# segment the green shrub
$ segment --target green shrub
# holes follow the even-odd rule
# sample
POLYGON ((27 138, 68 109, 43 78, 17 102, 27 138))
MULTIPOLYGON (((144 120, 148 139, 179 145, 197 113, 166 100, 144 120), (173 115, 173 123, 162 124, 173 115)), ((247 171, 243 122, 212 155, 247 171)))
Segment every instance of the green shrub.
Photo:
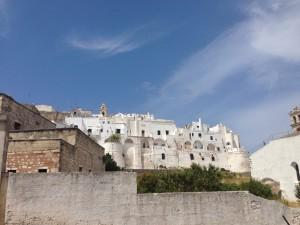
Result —
POLYGON ((120 143, 120 135, 116 134, 112 134, 110 137, 105 140, 105 142, 109 142, 120 143))
POLYGON ((103 157, 103 162, 105 165, 105 171, 120 171, 120 168, 109 153, 106 153, 103 157))
POLYGON ((270 187, 270 186, 264 184, 256 180, 252 179, 249 182, 243 183, 239 186, 241 186, 241 190, 246 190, 255 195, 258 196, 268 199, 272 199, 275 198, 270 187))
POLYGON ((265 185, 258 181, 251 179, 247 182, 242 182, 241 184, 235 183, 225 183, 221 181, 226 177, 237 177, 238 175, 226 171, 226 173, 220 170, 215 167, 210 165, 208 168, 199 166, 194 163, 190 168, 186 169, 168 170, 161 171, 150 173, 150 172, 139 175, 137 180, 138 186, 138 193, 151 193, 174 192, 183 192, 226 191, 239 191, 243 190, 248 191, 253 194, 265 198, 270 199, 274 199, 275 197, 272 193, 270 186, 265 185))

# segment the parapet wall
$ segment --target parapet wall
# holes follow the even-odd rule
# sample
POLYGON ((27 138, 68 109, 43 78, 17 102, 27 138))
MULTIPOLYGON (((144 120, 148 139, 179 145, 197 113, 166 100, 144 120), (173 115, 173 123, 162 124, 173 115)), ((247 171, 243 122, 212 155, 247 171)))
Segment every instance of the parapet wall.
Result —
POLYGON ((175 193, 153 194, 136 194, 136 173, 114 172, 112 173, 89 174, 79 173, 25 174, 9 174, 6 204, 6 225, 15 225, 19 224, 34 225, 138 225, 244 225, 287 225, 282 216, 286 218, 291 225, 300 224, 300 211, 292 210, 277 202, 265 200, 245 192, 222 192, 200 193, 175 193))

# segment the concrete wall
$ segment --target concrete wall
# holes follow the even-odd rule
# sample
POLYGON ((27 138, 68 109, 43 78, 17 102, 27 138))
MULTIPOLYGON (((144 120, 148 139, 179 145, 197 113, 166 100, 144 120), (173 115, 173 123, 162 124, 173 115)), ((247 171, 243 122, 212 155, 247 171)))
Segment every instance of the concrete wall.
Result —
POLYGON ((6 201, 6 225, 15 225, 19 224, 36 225, 107 225, 186 225, 287 225, 282 216, 284 215, 291 225, 300 224, 300 210, 291 210, 278 202, 265 200, 244 192, 222 192, 200 193, 175 193, 153 194, 136 194, 136 173, 113 172, 115 173, 87 174, 78 173, 68 174, 61 173, 49 174, 9 174, 8 189, 6 201))

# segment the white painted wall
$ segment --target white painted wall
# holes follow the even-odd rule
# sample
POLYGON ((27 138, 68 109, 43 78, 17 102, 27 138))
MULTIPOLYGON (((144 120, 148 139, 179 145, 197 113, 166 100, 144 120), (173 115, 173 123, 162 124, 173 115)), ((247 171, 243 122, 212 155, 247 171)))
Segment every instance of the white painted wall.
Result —
POLYGON ((272 141, 251 155, 251 175, 255 178, 259 179, 270 178, 280 183, 280 187, 283 193, 284 198, 290 201, 297 201, 294 193, 295 189, 295 185, 298 183, 295 169, 291 165, 292 162, 296 162, 300 166, 300 135, 295 136, 277 139, 272 141))

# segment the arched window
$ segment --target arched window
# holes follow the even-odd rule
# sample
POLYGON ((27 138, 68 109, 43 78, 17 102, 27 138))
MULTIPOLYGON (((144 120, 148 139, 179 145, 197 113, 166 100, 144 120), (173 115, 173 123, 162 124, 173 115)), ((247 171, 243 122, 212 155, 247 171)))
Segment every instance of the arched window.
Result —
POLYGON ((125 142, 125 144, 133 144, 133 140, 131 139, 126 139, 125 142))
POLYGON ((294 116, 293 117, 294 124, 298 123, 297 122, 297 118, 298 117, 294 116))
POLYGON ((213 161, 215 161, 215 158, 212 154, 211 159, 213 161))
POLYGON ((158 138, 154 140, 154 145, 159 146, 165 146, 165 144, 164 140, 163 140, 159 138, 158 138))
POLYGON ((215 146, 212 144, 208 144, 207 149, 209 151, 214 151, 215 150, 215 146))
POLYGON ((203 149, 203 144, 199 141, 195 141, 193 145, 194 148, 197 149, 203 149))
POLYGON ((295 170, 296 172, 297 180, 300 181, 300 177, 298 164, 296 162, 292 162, 291 165, 295 170))
POLYGON ((161 156, 162 160, 165 160, 165 153, 162 153, 161 156))

